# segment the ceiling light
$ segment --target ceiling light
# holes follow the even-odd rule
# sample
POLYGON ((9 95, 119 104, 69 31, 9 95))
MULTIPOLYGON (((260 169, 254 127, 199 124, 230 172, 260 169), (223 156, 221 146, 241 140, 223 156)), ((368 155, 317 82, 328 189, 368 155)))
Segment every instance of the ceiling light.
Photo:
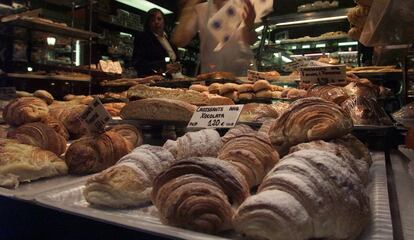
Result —
POLYGON ((358 42, 356 41, 352 41, 354 42, 342 42, 338 43, 338 46, 349 46, 358 45, 358 42))
POLYGON ((47 44, 50 46, 54 46, 56 43, 56 38, 52 37, 47 37, 47 44))
POLYGON ((337 20, 345 19, 348 17, 346 16, 334 16, 336 17, 331 17, 321 18, 305 20, 294 21, 281 23, 277 23, 276 26, 283 26, 294 25, 308 23, 323 22, 327 22, 337 20))
POLYGON ((302 49, 310 49, 311 46, 309 45, 302 45, 302 49))
POLYGON ((138 9, 143 11, 146 12, 151 9, 153 8, 157 8, 161 10, 164 14, 172 14, 173 12, 160 6, 150 2, 146 0, 116 0, 116 1, 127 5, 138 9))
POLYGON ((322 48, 326 47, 326 44, 316 44, 316 48, 322 48))

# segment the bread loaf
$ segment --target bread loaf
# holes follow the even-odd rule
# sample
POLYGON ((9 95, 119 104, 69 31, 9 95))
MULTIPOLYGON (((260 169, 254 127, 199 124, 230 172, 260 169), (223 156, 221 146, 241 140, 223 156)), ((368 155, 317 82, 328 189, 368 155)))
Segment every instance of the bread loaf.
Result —
POLYGON ((0 139, 0 186, 10 188, 17 188, 20 182, 29 182, 41 178, 50 177, 67 174, 67 167, 64 161, 53 153, 33 146, 19 143, 17 141, 8 139, 0 139))
POLYGON ((92 137, 85 137, 75 141, 69 146, 65 155, 65 160, 68 166, 70 173, 77 174, 90 174, 99 172, 113 165, 122 157, 130 152, 133 148, 132 144, 118 133, 112 131, 108 131, 100 135, 92 137))
POLYGON ((318 150, 301 150, 283 158, 280 163, 273 168, 265 178, 259 188, 257 195, 248 198, 238 209, 234 219, 234 224, 237 231, 255 239, 270 239, 274 240, 285 239, 287 235, 292 239, 355 239, 362 231, 369 221, 369 200, 360 179, 346 161, 332 153, 318 150))
POLYGON ((43 101, 38 98, 34 97, 22 97, 12 101, 4 108, 3 113, 3 117, 4 121, 10 125, 15 126, 19 126, 28 123, 41 121, 48 116, 49 110, 47 104, 43 101))
POLYGON ((29 123, 21 126, 14 130, 8 132, 7 137, 12 139, 16 139, 20 143, 34 146, 46 150, 50 151, 54 153, 58 156, 62 155, 66 150, 66 141, 63 136, 57 133, 56 131, 45 124, 40 122, 35 123, 29 123))
POLYGON ((246 92, 244 93, 240 93, 239 96, 239 100, 251 100, 255 98, 255 94, 250 92, 246 92))
POLYGON ((121 158, 115 165, 94 176, 87 180, 83 194, 88 202, 94 205, 115 208, 122 208, 135 207, 150 201, 153 180, 156 176, 174 162, 174 158, 170 152, 162 147, 146 145, 144 145, 135 149, 130 153, 121 158))
POLYGON ((121 111, 121 119, 126 119, 157 120, 172 121, 183 121, 188 122, 191 118, 193 114, 197 107, 188 103, 182 101, 160 98, 152 98, 150 99, 143 99, 135 101, 129 102, 121 111))
POLYGON ((152 201, 159 211, 161 221, 170 225, 203 232, 214 233, 229 229, 231 228, 231 221, 233 214, 232 206, 236 207, 242 203, 249 194, 248 186, 243 177, 236 168, 229 163, 218 159, 205 157, 203 158, 193 158, 177 161, 155 178, 152 193, 152 201))
POLYGON ((297 100, 291 104, 288 110, 279 117, 270 129, 269 135, 273 146, 277 148, 278 152, 283 155, 287 152, 290 147, 300 143, 316 140, 328 140, 340 137, 345 135, 352 131, 353 127, 352 120, 347 112, 343 110, 337 105, 335 103, 318 98, 311 97, 297 100))

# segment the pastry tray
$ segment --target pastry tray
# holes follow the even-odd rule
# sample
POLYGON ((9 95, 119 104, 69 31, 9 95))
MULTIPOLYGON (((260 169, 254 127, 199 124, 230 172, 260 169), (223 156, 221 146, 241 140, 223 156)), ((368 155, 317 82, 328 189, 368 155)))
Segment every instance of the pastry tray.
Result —
MULTIPOLYGON (((135 230, 176 239, 208 240, 213 239, 241 239, 241 237, 233 232, 228 232, 219 236, 205 234, 188 230, 173 227, 162 224, 157 217, 158 212, 156 208, 149 204, 136 208, 125 210, 116 210, 101 208, 93 208, 87 203, 82 194, 84 187, 84 181, 80 181, 75 183, 52 190, 37 196, 34 200, 40 205, 61 211, 116 225, 135 230)), ((392 225, 388 197, 384 153, 373 153, 373 164, 370 170, 370 175, 371 181, 368 188, 371 204, 371 222, 359 239, 361 240, 376 239, 392 239, 392 225)))
POLYGON ((88 176, 79 176, 67 175, 65 176, 61 176, 48 178, 40 179, 30 182, 20 183, 16 189, 11 189, 0 187, 0 196, 2 196, 22 200, 34 200, 34 196, 46 191, 62 187, 72 183, 83 182, 87 179, 88 176))

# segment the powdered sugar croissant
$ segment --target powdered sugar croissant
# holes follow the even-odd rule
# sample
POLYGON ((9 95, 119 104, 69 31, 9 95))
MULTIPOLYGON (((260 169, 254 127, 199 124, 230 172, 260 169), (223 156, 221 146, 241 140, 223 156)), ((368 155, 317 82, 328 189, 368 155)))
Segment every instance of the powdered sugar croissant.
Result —
POLYGON ((278 152, 283 155, 287 152, 290 147, 300 143, 316 140, 328 140, 340 137, 351 132, 353 128, 352 120, 347 112, 343 110, 335 103, 318 98, 310 98, 300 99, 291 104, 290 108, 279 117, 271 127, 269 131, 269 135, 273 146, 277 148, 278 152))
POLYGON ((235 207, 239 206, 249 194, 248 187, 243 177, 233 165, 224 161, 218 159, 217 158, 190 158, 176 162, 155 178, 153 188, 152 197, 152 201, 159 211, 161 220, 167 224, 203 232, 214 233, 231 228, 231 219, 233 215, 233 210, 232 205, 235 207))

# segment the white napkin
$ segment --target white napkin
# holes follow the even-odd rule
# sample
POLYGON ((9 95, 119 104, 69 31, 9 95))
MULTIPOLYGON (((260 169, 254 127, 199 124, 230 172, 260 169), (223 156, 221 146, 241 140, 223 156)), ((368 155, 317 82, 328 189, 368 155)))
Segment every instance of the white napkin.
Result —
MULTIPOLYGON (((243 7, 245 3, 244 0, 229 0, 220 10, 209 19, 207 26, 209 30, 219 43, 213 51, 219 51, 231 38, 240 28, 244 27, 244 25, 242 17, 243 7)), ((260 22, 261 18, 269 13, 273 10, 273 0, 250 0, 255 8, 256 17, 255 22, 260 22)))

